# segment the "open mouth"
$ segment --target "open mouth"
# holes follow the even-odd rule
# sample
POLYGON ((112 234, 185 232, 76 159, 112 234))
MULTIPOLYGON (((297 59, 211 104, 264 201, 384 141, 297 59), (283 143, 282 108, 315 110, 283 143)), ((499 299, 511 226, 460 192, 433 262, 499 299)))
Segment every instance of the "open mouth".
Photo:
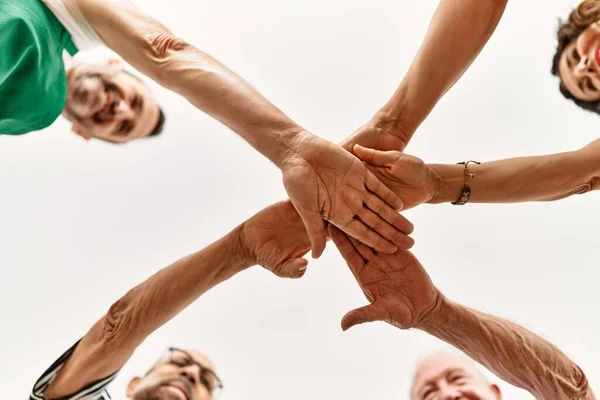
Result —
POLYGON ((599 43, 594 53, 594 59, 595 63, 596 71, 600 73, 600 43, 599 43))

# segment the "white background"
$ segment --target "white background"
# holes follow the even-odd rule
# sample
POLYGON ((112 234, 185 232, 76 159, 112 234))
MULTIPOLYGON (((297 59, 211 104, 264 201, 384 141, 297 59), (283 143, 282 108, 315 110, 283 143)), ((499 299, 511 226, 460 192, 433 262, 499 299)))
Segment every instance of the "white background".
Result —
MULTIPOLYGON (((1 336, 0 391, 2 399, 25 399, 36 378, 130 288, 179 257, 206 246, 264 206, 285 196, 279 171, 238 137, 175 95, 155 89, 170 118, 163 138, 118 146, 78 139, 62 120, 46 131, 15 138, 0 136, 0 296, 1 336)), ((312 263, 304 280, 279 280, 257 266, 214 289, 149 338, 135 354, 112 386, 113 397, 123 397, 125 384, 135 373, 142 373, 166 346, 193 347, 209 354, 227 386, 222 399, 405 399, 416 359, 442 345, 421 332, 403 332, 379 322, 342 333, 338 323, 345 312, 366 302, 334 247, 330 246, 322 258, 312 263)), ((390 96, 410 64, 436 7, 437 1, 363 0, 246 1, 238 0, 140 0, 138 4, 180 35, 232 67, 303 126, 333 141, 339 141, 368 119, 390 96)), ((453 300, 519 322, 556 344, 583 368, 592 384, 600 382, 598 292, 598 192, 547 204, 423 206, 405 214, 416 224, 414 251, 441 290, 453 300)), ((581 111, 562 98, 550 70, 557 18, 566 16, 572 4, 564 0, 511 1, 495 35, 464 78, 444 97, 406 151, 427 161, 452 163, 467 159, 488 160, 577 149, 597 138, 600 116, 581 111)), ((529 394, 502 384, 507 399, 531 399, 529 394)))

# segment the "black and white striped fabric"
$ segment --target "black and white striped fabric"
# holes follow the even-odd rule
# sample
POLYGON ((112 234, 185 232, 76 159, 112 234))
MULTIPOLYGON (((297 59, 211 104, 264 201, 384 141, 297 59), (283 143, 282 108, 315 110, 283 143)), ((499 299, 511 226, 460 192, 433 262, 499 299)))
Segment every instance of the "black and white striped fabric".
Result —
MULTIPOLYGON (((30 400, 46 400, 43 396, 44 392, 52 382, 64 364, 75 350, 79 342, 74 345, 57 360, 55 362, 37 381, 29 397, 30 400)), ((77 393, 57 400, 110 400, 111 398, 106 389, 107 385, 114 380, 117 374, 116 372, 115 374, 96 382, 89 384, 77 393)))

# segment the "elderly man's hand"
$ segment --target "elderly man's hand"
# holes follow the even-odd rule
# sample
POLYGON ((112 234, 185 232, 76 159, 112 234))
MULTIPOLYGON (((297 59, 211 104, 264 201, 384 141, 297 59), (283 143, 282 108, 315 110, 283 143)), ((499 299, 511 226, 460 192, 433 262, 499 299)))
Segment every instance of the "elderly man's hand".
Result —
POLYGON ((407 210, 432 199, 439 184, 440 179, 435 175, 421 159, 409 155, 398 151, 382 151, 357 145, 354 148, 354 152, 358 158, 365 162, 369 170, 374 173, 377 177, 383 183, 402 199, 404 206, 403 210, 407 210))
POLYGON ((397 248, 410 248, 414 243, 407 235, 412 232, 412 224, 396 212, 403 207, 402 201, 357 159, 339 146, 306 132, 298 134, 293 149, 281 164, 284 185, 291 200, 303 221, 310 239, 314 258, 320 257, 325 247, 326 239, 325 219, 346 233, 380 252, 393 254, 397 248))
POLYGON ((290 201, 286 201, 274 204, 264 209, 245 222, 241 227, 240 234, 240 241, 246 255, 251 263, 260 265, 271 271, 279 277, 298 278, 304 274, 308 261, 302 258, 310 249, 310 242, 301 219, 290 201))
POLYGON ((342 321, 342 329, 346 330, 355 325, 368 322, 379 321, 384 321, 401 329, 416 327, 434 317, 441 304, 442 295, 434 285, 425 270, 411 252, 400 250, 392 255, 377 254, 368 247, 349 237, 330 225, 330 234, 368 300, 372 304, 354 310, 345 315, 342 321))

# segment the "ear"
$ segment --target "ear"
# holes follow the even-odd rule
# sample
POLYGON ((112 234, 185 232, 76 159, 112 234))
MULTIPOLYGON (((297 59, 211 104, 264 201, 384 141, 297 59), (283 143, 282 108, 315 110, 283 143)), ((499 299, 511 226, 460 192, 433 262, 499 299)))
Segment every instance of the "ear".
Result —
POLYGON ((135 394, 135 390, 141 381, 141 377, 136 377, 132 379, 131 379, 127 386, 126 392, 126 396, 131 399, 133 397, 134 392, 135 394))
POLYGON ((73 132, 86 140, 90 140, 93 136, 88 132, 82 126, 76 122, 74 122, 71 128, 72 132, 73 132))
POLYGON ((590 28, 595 31, 595 32, 600 33, 600 21, 597 21, 588 26, 590 28))
POLYGON ((500 389, 498 385, 494 384, 493 384, 491 385, 490 386, 491 390, 496 396, 496 400, 501 400, 502 398, 502 394, 500 389))

